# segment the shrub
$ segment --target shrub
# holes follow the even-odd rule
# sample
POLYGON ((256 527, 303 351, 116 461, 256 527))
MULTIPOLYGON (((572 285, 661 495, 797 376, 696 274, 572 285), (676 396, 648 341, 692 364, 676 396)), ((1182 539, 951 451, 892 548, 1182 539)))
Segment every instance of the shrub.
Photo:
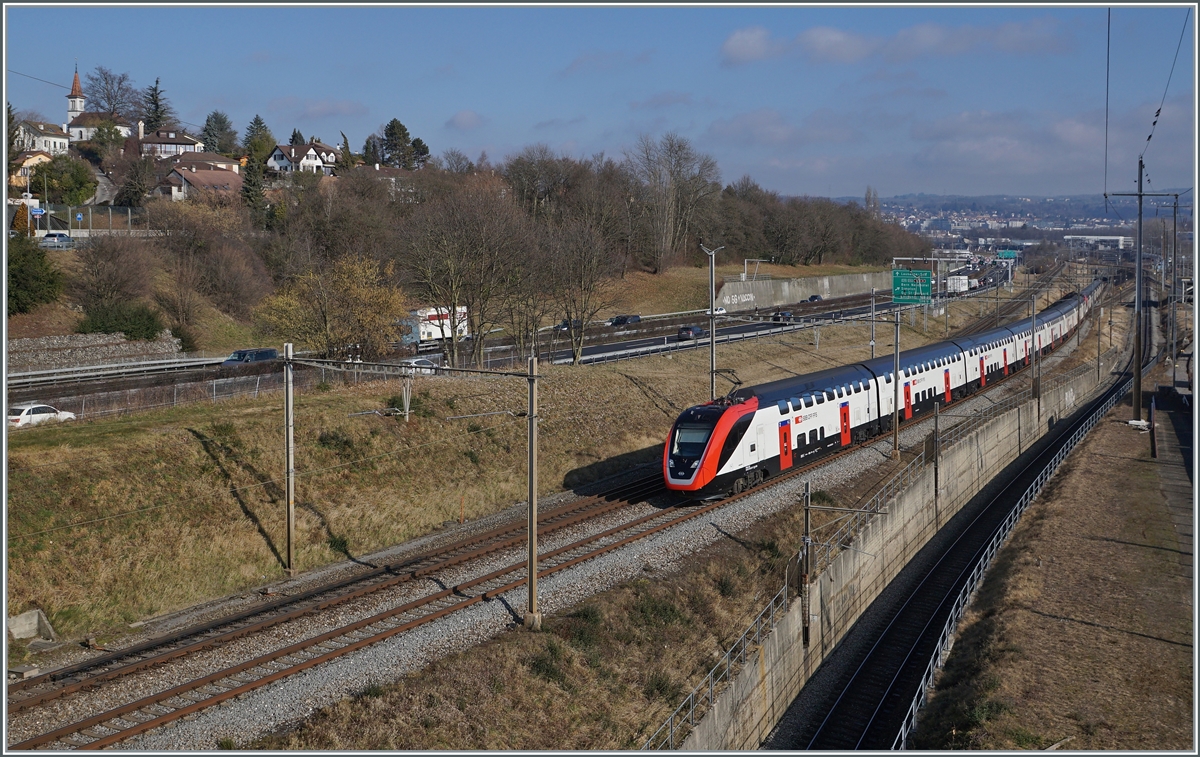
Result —
POLYGON ((51 265, 42 249, 30 238, 18 236, 9 240, 7 282, 8 288, 7 315, 29 312, 39 304, 52 302, 61 294, 63 287, 61 274, 51 265))
POLYGON ((157 337, 164 327, 158 314, 145 304, 132 304, 119 302, 106 305, 99 305, 85 311, 85 318, 77 328, 77 333, 123 333, 128 340, 151 340, 157 337))

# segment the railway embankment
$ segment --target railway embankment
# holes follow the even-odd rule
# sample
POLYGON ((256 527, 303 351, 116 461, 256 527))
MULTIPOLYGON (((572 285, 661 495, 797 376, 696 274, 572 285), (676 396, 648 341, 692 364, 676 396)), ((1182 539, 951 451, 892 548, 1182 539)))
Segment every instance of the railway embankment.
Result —
MULTIPOLYGON (((995 412, 991 419, 964 433, 952 434, 940 447, 937 463, 921 458, 907 486, 881 507, 882 512, 867 524, 849 548, 842 549, 823 572, 812 580, 808 604, 809 642, 804 645, 805 603, 795 602, 775 630, 756 651, 753 663, 746 666, 682 743, 686 751, 758 749, 806 683, 871 604, 912 558, 960 509, 987 486, 993 478, 1095 392, 1120 362, 1111 351, 1099 378, 1093 367, 1084 365, 1053 382, 1044 382, 1040 401, 1032 397, 995 412)), ((1083 328, 1072 340, 1086 337, 1083 328)))

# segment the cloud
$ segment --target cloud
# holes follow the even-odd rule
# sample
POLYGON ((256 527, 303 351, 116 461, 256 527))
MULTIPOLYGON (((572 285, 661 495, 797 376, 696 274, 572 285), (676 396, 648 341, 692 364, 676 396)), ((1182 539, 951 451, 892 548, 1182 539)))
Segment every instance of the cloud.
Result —
POLYGON ((971 25, 951 26, 935 23, 924 23, 900 29, 890 35, 865 35, 829 26, 816 26, 804 30, 791 39, 774 38, 764 27, 749 27, 734 31, 721 46, 721 59, 726 66, 798 55, 814 63, 850 64, 874 58, 891 63, 933 58, 944 58, 987 52, 1034 54, 1060 54, 1074 49, 1072 32, 1054 18, 1041 18, 1022 22, 980 27, 971 25))
POLYGON ((466 131, 476 129, 483 125, 483 118, 477 113, 471 110, 461 110, 449 119, 445 124, 449 128, 466 131))
POLYGON ((693 100, 691 93, 684 93, 669 91, 653 95, 645 100, 632 102, 630 104, 631 109, 635 109, 648 108, 652 109, 665 107, 682 104, 692 104, 693 100))
POLYGON ((838 113, 828 109, 820 109, 806 116, 799 126, 790 124, 778 110, 763 108, 734 116, 730 119, 719 119, 713 122, 709 129, 709 135, 713 138, 746 146, 795 146, 811 143, 839 143, 855 141, 861 138, 861 132, 846 124, 851 121, 845 113, 838 113))
POLYGON ((762 27, 750 27, 734 31, 722 44, 721 51, 723 62, 727 65, 736 65, 779 56, 785 52, 790 43, 771 39, 769 31, 762 27))
POLYGON ((323 99, 317 100, 292 97, 285 97, 272 99, 267 106, 268 111, 282 114, 295 120, 315 120, 333 117, 356 117, 365 115, 370 111, 363 103, 356 101, 323 99))
POLYGON ((589 51, 579 55, 560 72, 560 76, 572 76, 582 74, 607 72, 627 67, 648 64, 651 59, 651 51, 644 51, 635 55, 620 51, 589 51))

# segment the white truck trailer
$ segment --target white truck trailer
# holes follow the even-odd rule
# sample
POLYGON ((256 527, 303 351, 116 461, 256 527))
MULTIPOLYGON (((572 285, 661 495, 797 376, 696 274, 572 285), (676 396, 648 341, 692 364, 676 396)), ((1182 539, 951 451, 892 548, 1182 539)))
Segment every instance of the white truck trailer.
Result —
POLYGON ((970 289, 969 282, 969 277, 961 275, 947 277, 947 292, 951 295, 958 295, 966 292, 970 289))

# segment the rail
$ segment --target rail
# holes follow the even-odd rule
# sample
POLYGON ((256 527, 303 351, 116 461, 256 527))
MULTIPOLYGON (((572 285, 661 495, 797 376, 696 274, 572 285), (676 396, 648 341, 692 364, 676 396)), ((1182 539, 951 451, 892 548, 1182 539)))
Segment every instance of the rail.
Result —
POLYGON ((690 692, 684 700, 643 746, 643 750, 674 749, 696 723, 697 715, 707 711, 713 704, 721 683, 732 679, 736 665, 744 664, 749 651, 762 643, 763 639, 774 629, 777 617, 781 617, 786 613, 788 600, 787 581, 768 604, 750 624, 738 640, 731 645, 724 655, 709 672, 705 679, 690 692))
MULTIPOLYGON (((917 714, 925 703, 936 673, 943 664, 952 644, 954 633, 991 563, 1025 510, 1040 493, 1068 455, 1099 421, 1107 413, 1132 389, 1134 379, 1130 378, 1101 405, 1072 435, 1021 497, 984 551, 956 600, 950 615, 942 631, 937 645, 915 694, 900 730, 893 743, 893 749, 906 749, 909 737, 916 729, 917 714)), ((1142 372, 1147 371, 1158 363, 1160 357, 1155 357, 1142 372)))

